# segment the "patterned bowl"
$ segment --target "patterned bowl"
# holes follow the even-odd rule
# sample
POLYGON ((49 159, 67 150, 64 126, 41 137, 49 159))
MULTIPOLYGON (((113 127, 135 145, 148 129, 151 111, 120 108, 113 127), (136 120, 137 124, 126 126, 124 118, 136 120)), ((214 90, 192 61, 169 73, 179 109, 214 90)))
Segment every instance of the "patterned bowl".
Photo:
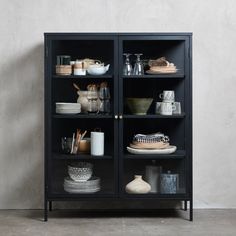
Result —
POLYGON ((92 177, 93 171, 93 164, 86 162, 79 162, 73 165, 68 165, 68 173, 71 179, 77 182, 81 182, 86 181, 92 177))

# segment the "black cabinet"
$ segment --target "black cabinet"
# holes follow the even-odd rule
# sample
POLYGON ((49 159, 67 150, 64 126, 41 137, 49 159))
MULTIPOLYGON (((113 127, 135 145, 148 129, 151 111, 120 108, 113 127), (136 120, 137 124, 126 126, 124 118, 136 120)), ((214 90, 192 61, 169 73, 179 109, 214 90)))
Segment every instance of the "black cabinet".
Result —
POLYGON ((79 200, 84 198, 93 199, 124 199, 128 200, 139 199, 145 201, 149 199, 164 200, 168 199, 182 201, 186 210, 189 201, 190 220, 192 220, 192 68, 191 33, 130 33, 45 33, 45 220, 47 220, 48 212, 48 204, 50 209, 53 201, 79 200), (73 87, 73 83, 78 83, 81 89, 85 90, 89 83, 100 83, 104 81, 108 83, 111 93, 111 111, 109 115, 95 114, 81 114, 73 115, 55 114, 55 102, 77 102, 77 96, 76 91, 73 87), (179 174, 179 188, 177 193, 173 194, 150 193, 146 194, 129 194, 125 193, 125 187, 133 178, 134 174, 144 174, 144 167, 154 161, 162 167, 164 171, 170 170, 179 174), (87 154, 80 154, 74 155, 61 153, 61 137, 68 137, 78 128, 90 131, 97 127, 101 128, 105 134, 105 155, 98 157, 87 154), (94 164, 94 175, 101 177, 101 191, 94 193, 73 194, 65 192, 62 184, 67 173, 67 166, 71 161, 76 162, 81 160, 90 162, 94 164), (167 74, 128 76, 123 76, 123 55, 126 51, 133 54, 142 52, 145 59, 164 56, 176 65, 179 70, 174 74, 167 74), (181 102, 182 114, 167 116, 155 114, 155 101, 150 107, 146 115, 135 115, 130 113, 126 106, 125 97, 151 97, 158 102, 158 95, 164 90, 175 90, 176 101, 181 102), (126 148, 132 140, 133 135, 139 133, 150 133, 161 131, 169 136, 172 144, 178 147, 174 154, 150 155, 136 155, 128 153, 126 148), (110 64, 110 69, 105 75, 65 76, 55 75, 56 59, 58 55, 70 55, 73 61, 78 58, 97 58, 106 64, 110 64))

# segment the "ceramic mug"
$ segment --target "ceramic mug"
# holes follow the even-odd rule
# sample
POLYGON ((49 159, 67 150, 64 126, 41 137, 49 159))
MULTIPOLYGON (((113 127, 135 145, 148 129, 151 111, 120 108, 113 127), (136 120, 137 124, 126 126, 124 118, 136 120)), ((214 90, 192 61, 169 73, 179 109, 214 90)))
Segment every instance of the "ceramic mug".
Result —
POLYGON ((155 113, 156 114, 160 114, 161 103, 163 102, 156 102, 155 113))
POLYGON ((174 102, 175 100, 175 94, 173 90, 164 90, 163 93, 162 92, 159 96, 159 98, 161 98, 163 102, 174 102))
POLYGON ((86 70, 85 69, 75 68, 74 69, 74 75, 86 75, 86 70))
POLYGON ((98 156, 100 156, 104 155, 104 133, 102 132, 91 132, 91 155, 98 156))
POLYGON ((163 115, 172 115, 174 110, 176 109, 175 105, 172 104, 174 103, 168 102, 162 102, 161 105, 160 110, 160 114, 163 115))
POLYGON ((173 114, 181 114, 181 103, 179 102, 175 102, 173 103, 176 108, 177 109, 173 110, 173 114))

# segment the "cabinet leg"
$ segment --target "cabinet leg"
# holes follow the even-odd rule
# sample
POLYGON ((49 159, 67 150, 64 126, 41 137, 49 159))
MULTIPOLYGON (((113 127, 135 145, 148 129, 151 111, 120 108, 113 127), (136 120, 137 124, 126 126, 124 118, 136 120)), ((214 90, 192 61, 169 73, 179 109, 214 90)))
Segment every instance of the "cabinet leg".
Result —
POLYGON ((189 213, 189 220, 192 221, 193 221, 193 204, 192 200, 190 200, 190 204, 189 213))
POLYGON ((44 220, 45 222, 48 221, 48 202, 49 201, 45 200, 44 207, 44 220))
POLYGON ((185 199, 184 204, 184 211, 187 211, 187 201, 185 199))
POLYGON ((52 201, 49 201, 49 211, 52 211, 52 201))

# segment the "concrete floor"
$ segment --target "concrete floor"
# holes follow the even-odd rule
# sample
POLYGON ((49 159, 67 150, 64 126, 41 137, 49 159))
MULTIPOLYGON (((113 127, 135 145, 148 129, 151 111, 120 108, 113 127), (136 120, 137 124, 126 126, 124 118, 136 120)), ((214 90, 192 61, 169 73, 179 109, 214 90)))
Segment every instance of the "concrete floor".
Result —
POLYGON ((176 214, 154 216, 149 216, 145 215, 144 217, 132 216, 107 216, 99 217, 95 215, 91 216, 82 216, 75 212, 55 211, 50 213, 49 222, 43 222, 42 219, 43 212, 40 210, 0 210, 0 236, 22 236, 42 236, 40 235, 49 236, 62 236, 64 235, 69 236, 73 235, 82 236, 118 236, 123 235, 127 236, 168 235, 183 236, 185 235, 192 236, 196 235, 207 236, 229 235, 236 236, 236 209, 234 210, 194 210, 194 222, 189 222, 186 217, 186 212, 180 212, 176 214))

